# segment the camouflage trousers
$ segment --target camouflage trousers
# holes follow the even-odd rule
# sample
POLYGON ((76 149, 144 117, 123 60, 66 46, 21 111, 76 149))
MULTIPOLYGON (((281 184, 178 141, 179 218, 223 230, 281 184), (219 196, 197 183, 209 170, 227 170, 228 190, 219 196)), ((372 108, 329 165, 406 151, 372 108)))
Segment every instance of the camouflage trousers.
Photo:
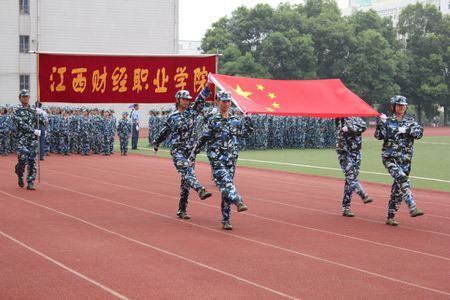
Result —
POLYGON ((0 154, 7 154, 9 149, 9 132, 0 132, 0 154))
POLYGON ((411 166, 410 163, 403 163, 399 162, 394 158, 386 158, 382 160, 384 165, 390 174, 394 179, 393 186, 392 184, 390 199, 388 205, 388 211, 387 218, 393 218, 400 207, 402 201, 404 200, 408 206, 410 211, 414 210, 416 207, 411 190, 410 185, 409 175, 411 166))
POLYGON ((226 223, 230 220, 231 212, 231 204, 237 204, 243 201, 236 188, 233 181, 234 180, 236 160, 223 161, 217 160, 210 160, 210 164, 212 169, 212 174, 213 180, 218 188, 220 189, 222 198, 221 206, 222 218, 222 223, 226 223))
POLYGON ((342 203, 342 208, 345 209, 350 208, 353 192, 356 192, 362 199, 367 196, 366 192, 360 183, 358 178, 360 167, 361 160, 359 155, 338 154, 339 162, 345 176, 344 193, 342 203))
POLYGON ((70 141, 68 133, 61 133, 60 136, 60 140, 59 144, 60 146, 60 150, 62 154, 68 154, 69 150, 70 141))
POLYGON ((89 137, 86 135, 82 135, 80 141, 81 139, 81 151, 83 155, 88 155, 91 149, 90 144, 89 137))
POLYGON ((128 136, 119 136, 120 142, 120 149, 121 153, 126 153, 128 152, 128 148, 129 140, 128 136))
POLYGON ((33 183, 36 177, 36 165, 37 145, 36 141, 32 144, 27 146, 19 146, 17 150, 18 158, 18 162, 15 167, 15 172, 18 176, 22 178, 24 174, 25 168, 27 165, 28 167, 27 183, 33 183))
POLYGON ((110 149, 110 153, 112 153, 114 149, 114 145, 115 139, 114 133, 110 138, 109 143, 110 149))
POLYGON ((109 154, 113 153, 111 151, 110 139, 109 136, 105 135, 103 138, 102 149, 103 154, 109 154))
POLYGON ((190 188, 192 188, 198 192, 201 190, 202 186, 197 179, 195 173, 195 164, 190 162, 188 158, 190 151, 186 150, 180 150, 176 151, 171 151, 173 162, 177 171, 181 177, 180 192, 179 211, 185 212, 187 208, 189 192, 190 188))

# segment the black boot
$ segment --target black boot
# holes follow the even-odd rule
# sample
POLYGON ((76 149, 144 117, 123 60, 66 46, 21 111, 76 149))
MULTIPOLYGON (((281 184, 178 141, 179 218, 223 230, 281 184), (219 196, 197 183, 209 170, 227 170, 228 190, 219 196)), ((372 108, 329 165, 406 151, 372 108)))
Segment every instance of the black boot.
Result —
POLYGON ((20 188, 23 188, 24 186, 24 182, 22 177, 18 177, 18 184, 20 188))

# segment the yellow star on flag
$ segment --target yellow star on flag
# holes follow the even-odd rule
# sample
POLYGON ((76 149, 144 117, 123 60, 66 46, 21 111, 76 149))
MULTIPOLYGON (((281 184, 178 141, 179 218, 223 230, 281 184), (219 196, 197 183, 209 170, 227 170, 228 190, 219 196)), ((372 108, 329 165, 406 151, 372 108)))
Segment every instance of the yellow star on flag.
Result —
POLYGON ((256 85, 258 90, 262 91, 266 88, 261 84, 258 84, 256 85))
POLYGON ((276 98, 275 93, 268 93, 268 97, 272 99, 276 98))
POLYGON ((280 104, 276 102, 275 102, 271 104, 274 108, 280 108, 280 104))
POLYGON ((251 95, 254 93, 244 91, 239 85, 237 85, 235 91, 239 96, 242 96, 248 99, 249 100, 251 100, 247 97, 251 95))
POLYGON ((266 110, 270 112, 274 112, 274 109, 270 108, 271 107, 266 107, 266 110))

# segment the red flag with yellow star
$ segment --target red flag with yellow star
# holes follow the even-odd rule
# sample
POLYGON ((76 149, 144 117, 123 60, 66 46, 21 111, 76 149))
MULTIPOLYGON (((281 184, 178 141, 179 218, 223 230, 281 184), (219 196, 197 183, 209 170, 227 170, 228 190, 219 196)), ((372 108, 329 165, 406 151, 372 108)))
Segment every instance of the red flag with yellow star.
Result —
POLYGON ((380 114, 363 100, 351 91, 338 79, 306 80, 274 80, 231 76, 216 74, 209 74, 208 80, 224 91, 231 91, 235 103, 238 108, 245 113, 319 117, 326 118, 333 118, 351 116, 377 116, 380 114))

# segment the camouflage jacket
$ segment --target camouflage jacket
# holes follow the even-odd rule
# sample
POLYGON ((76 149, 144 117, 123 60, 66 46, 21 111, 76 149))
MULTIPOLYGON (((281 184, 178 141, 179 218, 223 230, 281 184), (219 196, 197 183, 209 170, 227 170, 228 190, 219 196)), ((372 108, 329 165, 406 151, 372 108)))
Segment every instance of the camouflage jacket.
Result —
POLYGON ((131 123, 127 120, 121 119, 118 124, 117 132, 120 137, 126 137, 130 135, 131 133, 131 123))
POLYGON ((374 136, 379 140, 384 140, 382 148, 382 158, 398 158, 405 162, 410 162, 413 155, 413 148, 414 140, 422 138, 423 134, 423 127, 418 124, 413 118, 404 116, 403 120, 399 121, 394 117, 387 118, 386 122, 377 124, 374 136), (399 127, 406 127, 406 133, 399 133, 399 127))
POLYGON ((367 128, 366 122, 359 117, 348 117, 346 118, 339 119, 339 123, 337 125, 336 152, 344 154, 345 153, 353 153, 361 151, 362 141, 362 134, 367 128), (346 132, 342 131, 343 126, 347 127, 348 131, 346 132))
POLYGON ((16 135, 18 140, 18 145, 28 147, 36 143, 37 139, 36 135, 34 135, 34 131, 36 128, 37 123, 36 113, 33 109, 29 108, 25 108, 21 107, 16 110, 14 117, 14 123, 17 129, 16 135))
POLYGON ((239 150, 239 139, 248 136, 253 130, 253 126, 249 117, 239 118, 237 116, 231 115, 227 118, 222 117, 220 113, 218 113, 210 118, 195 149, 197 153, 206 143, 206 151, 207 155, 210 160, 217 160, 226 161, 230 159, 237 159, 239 150))
POLYGON ((205 99, 209 96, 210 92, 209 88, 206 86, 198 95, 194 103, 189 106, 184 112, 176 111, 170 114, 167 120, 153 143, 156 147, 170 135, 171 143, 171 151, 178 151, 178 150, 190 152, 193 147, 196 140, 195 125, 196 120, 199 114, 202 110, 205 104, 205 99))

